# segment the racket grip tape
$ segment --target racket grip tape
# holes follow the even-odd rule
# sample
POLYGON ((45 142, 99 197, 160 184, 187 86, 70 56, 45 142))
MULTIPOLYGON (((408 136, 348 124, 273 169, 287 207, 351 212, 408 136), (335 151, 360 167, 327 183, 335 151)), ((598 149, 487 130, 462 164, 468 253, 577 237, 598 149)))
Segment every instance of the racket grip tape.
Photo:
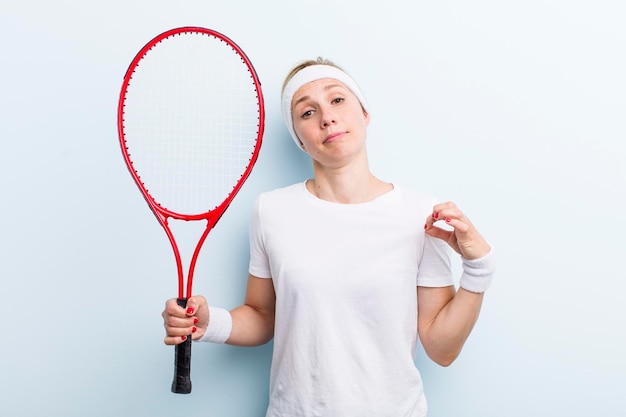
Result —
MULTIPOLYGON (((192 338, 191 334, 189 334, 184 342, 175 346, 175 372, 171 390, 174 393, 183 394, 187 394, 191 392, 192 386, 190 374, 191 368, 191 360, 192 338)), ((185 298, 180 298, 176 300, 178 305, 184 308, 186 307, 187 299, 185 298)))

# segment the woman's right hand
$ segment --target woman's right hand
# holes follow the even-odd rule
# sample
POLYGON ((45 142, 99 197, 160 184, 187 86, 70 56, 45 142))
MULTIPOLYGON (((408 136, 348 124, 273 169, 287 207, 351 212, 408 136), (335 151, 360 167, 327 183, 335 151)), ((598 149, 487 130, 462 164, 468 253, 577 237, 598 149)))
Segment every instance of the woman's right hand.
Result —
POLYGON ((205 297, 198 295, 189 298, 185 308, 179 306, 176 299, 168 299, 162 314, 166 335, 163 342, 167 345, 176 345, 184 342, 190 334, 194 340, 202 337, 208 325, 209 319, 209 314, 208 305, 205 297))

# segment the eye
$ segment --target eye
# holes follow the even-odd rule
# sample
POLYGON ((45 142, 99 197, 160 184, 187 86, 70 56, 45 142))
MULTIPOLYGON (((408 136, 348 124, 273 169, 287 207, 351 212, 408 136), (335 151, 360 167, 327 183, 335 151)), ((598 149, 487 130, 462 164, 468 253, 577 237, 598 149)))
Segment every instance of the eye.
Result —
POLYGON ((308 110, 303 113, 302 113, 301 117, 304 118, 308 118, 312 116, 313 112, 313 110, 308 110))
POLYGON ((331 103, 336 104, 338 104, 344 101, 345 99, 342 97, 338 97, 334 98, 331 102, 331 103))

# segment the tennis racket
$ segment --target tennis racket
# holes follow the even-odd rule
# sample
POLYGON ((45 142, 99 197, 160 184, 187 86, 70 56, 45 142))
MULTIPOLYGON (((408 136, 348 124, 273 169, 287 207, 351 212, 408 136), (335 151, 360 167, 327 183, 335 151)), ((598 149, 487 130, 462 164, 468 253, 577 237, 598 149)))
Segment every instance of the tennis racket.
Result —
MULTIPOLYGON (((248 177, 258 157, 264 129, 264 105, 260 82, 250 61, 240 47, 223 34, 200 27, 181 27, 164 32, 147 43, 133 59, 124 77, 118 105, 118 133, 123 156, 131 175, 149 206, 166 233, 174 253, 178 278, 178 304, 184 308, 191 294, 195 267, 203 243, 248 177), (187 221, 205 221, 206 225, 193 251, 185 279, 181 254, 170 224, 171 219, 187 221)), ((191 393, 191 335, 184 342, 175 347, 175 370, 172 393, 191 393)))

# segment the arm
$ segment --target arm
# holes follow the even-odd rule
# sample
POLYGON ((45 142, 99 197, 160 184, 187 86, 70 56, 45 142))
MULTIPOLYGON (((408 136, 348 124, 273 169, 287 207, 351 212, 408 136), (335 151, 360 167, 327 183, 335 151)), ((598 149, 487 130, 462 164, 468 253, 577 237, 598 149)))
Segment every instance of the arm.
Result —
POLYGON ((249 274, 248 284, 244 304, 231 311, 233 319, 233 326, 231 334, 226 343, 239 346, 255 346, 264 344, 268 342, 272 339, 274 330, 275 306, 275 293, 272 279, 259 278, 249 274))
MULTIPOLYGON (((239 346, 255 346, 267 343, 273 337, 274 323, 275 295, 272 279, 264 279, 249 275, 246 294, 244 304, 234 309, 230 312, 232 319, 232 329, 226 343, 239 346)), ((186 335, 192 334, 194 340, 200 339, 204 334, 210 322, 209 306, 204 296, 198 295, 189 298, 186 310, 178 306, 175 299, 168 300, 165 309, 162 314, 166 331, 165 344, 174 345, 184 342, 186 335)))
MULTIPOLYGON (((418 311, 418 332, 426 353, 437 363, 443 366, 448 366, 458 357, 478 318, 484 295, 483 290, 472 292, 460 287, 456 292, 453 286, 439 288, 418 287, 417 291, 418 311)), ((458 253, 462 256, 465 262, 482 258, 490 252, 491 248, 465 215, 451 202, 435 205, 432 215, 426 220, 425 233, 431 236, 445 241, 458 253), (438 227, 434 224, 440 220, 451 226, 453 230, 446 230, 438 227)), ((461 280, 461 287, 465 285, 471 289, 476 286, 476 277, 470 279, 474 282, 470 285, 469 276, 464 275, 461 280)), ((490 273, 493 274, 493 266, 490 262, 490 273)), ((487 287, 479 283, 478 287, 487 287)))
POLYGON ((428 356, 439 365, 448 366, 458 357, 478 318, 484 294, 472 293, 461 288, 456 293, 453 286, 436 288, 422 287, 417 287, 418 311, 418 331, 421 342, 428 356))

